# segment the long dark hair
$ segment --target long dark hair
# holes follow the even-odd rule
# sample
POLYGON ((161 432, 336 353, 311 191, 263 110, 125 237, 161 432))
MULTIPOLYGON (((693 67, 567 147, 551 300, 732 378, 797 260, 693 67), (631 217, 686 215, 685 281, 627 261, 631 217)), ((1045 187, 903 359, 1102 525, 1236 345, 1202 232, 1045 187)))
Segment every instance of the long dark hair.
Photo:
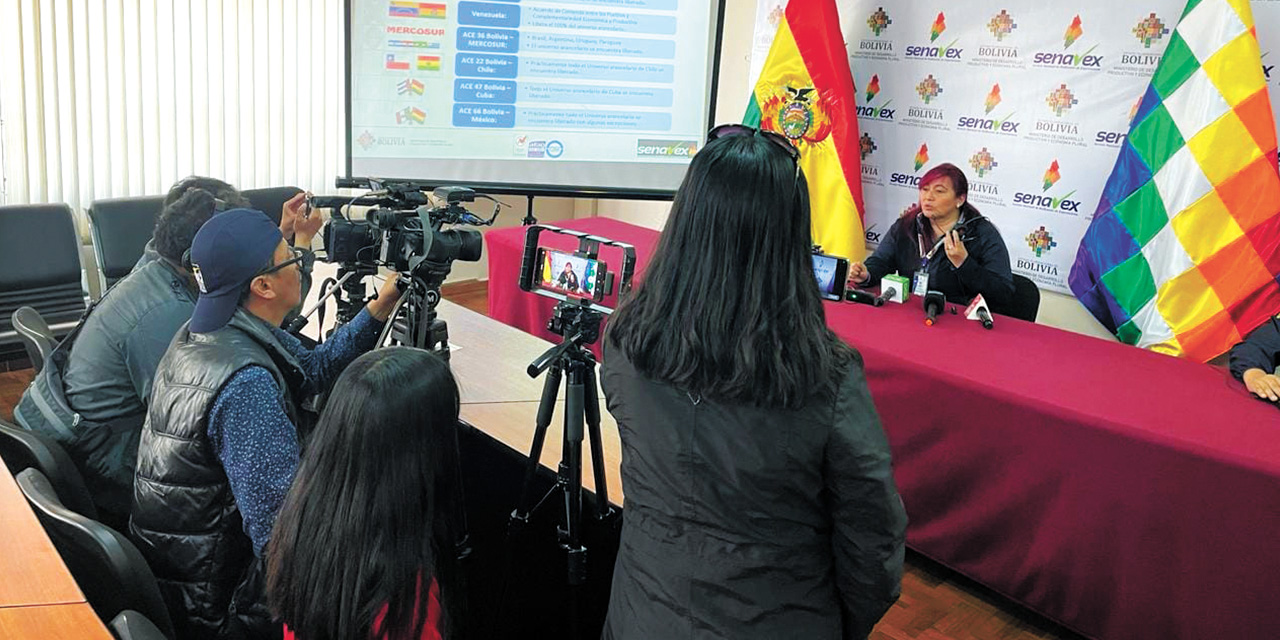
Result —
MULTIPOLYGON (((963 170, 951 163, 942 163, 928 170, 920 179, 919 188, 923 189, 940 180, 948 180, 952 187, 956 197, 966 197, 965 202, 959 206, 961 220, 970 220, 982 216, 977 208, 968 201, 969 182, 963 170)), ((902 213, 904 224, 900 225, 913 240, 918 236, 922 236, 926 245, 936 242, 936 238, 931 224, 917 224, 922 210, 918 201, 902 213)))
POLYGON ((647 377, 705 397, 766 407, 800 408, 814 394, 833 389, 837 374, 855 354, 825 325, 825 316, 812 266, 810 217, 805 179, 789 155, 763 136, 737 135, 714 140, 696 154, 675 197, 667 224, 642 282, 617 311, 608 326, 608 339, 647 377))
POLYGON ((432 578, 437 580, 447 636, 458 624, 459 594, 455 545, 456 483, 461 482, 457 452, 458 387, 447 366, 438 357, 419 349, 393 346, 358 357, 339 377, 278 516, 266 551, 268 596, 273 612, 303 640, 355 638, 419 638, 427 616, 427 598, 432 578), (372 632, 374 619, 383 606, 388 607, 376 637, 372 632))

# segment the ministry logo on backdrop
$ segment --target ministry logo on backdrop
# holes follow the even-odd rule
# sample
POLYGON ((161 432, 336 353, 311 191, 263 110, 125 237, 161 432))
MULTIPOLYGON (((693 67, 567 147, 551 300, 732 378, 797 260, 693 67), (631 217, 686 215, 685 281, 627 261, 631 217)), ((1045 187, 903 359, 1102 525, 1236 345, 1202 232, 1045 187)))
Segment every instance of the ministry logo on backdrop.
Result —
POLYGON ((1013 119, 1015 112, 1010 111, 1000 116, 997 108, 1002 102, 1000 85, 996 83, 983 101, 980 113, 977 108, 971 113, 962 114, 958 119, 955 126, 957 130, 990 133, 1007 136, 1018 136, 1021 123, 1013 119))
POLYGON ((1046 116, 1037 120, 1026 138, 1030 140, 1083 147, 1087 145, 1081 133, 1081 121, 1072 113, 1079 102, 1077 95, 1063 82, 1059 86, 1050 91, 1044 100, 1046 116))
POLYGON ((356 140, 363 150, 368 150, 375 144, 376 140, 372 133, 367 130, 365 130, 356 140))
POLYGON ((1037 258, 1041 258, 1050 253, 1053 248, 1057 247, 1057 243, 1049 231, 1042 225, 1037 229, 1033 230, 1025 239, 1029 248, 1030 248, 1037 258))
POLYGON ((928 44, 910 45, 906 47, 904 57, 911 59, 925 59, 952 62, 961 62, 963 55, 963 49, 955 46, 959 39, 954 39, 946 44, 940 44, 946 40, 942 37, 947 28, 945 14, 940 12, 930 27, 928 44))
POLYGON ((947 118, 939 105, 934 104, 943 92, 943 88, 933 74, 930 74, 916 85, 915 92, 924 106, 912 105, 907 108, 906 116, 900 120, 899 124, 946 131, 950 130, 947 118))
POLYGON ((881 174, 880 167, 873 156, 879 147, 869 133, 863 132, 860 138, 861 172, 862 181, 864 185, 884 186, 884 182, 881 174))
POLYGON ((1038 284, 1060 287, 1065 285, 1058 265, 1044 260, 1059 245, 1046 226, 1042 225, 1032 231, 1023 239, 1035 258, 1017 257, 1013 266, 1015 270, 1029 277, 1038 284))
POLYGON ((987 22, 987 29, 995 42, 987 41, 978 46, 976 55, 967 63, 971 66, 1013 68, 1025 68, 1025 62, 1020 55, 1019 50, 1010 37, 1018 26, 1014 19, 1004 8, 987 22), (1006 37, 1011 40, 1006 43, 1006 37))
POLYGON ((1032 67, 1094 71, 1101 71, 1104 58, 1097 50, 1099 45, 1095 44, 1086 49, 1082 40, 1085 34, 1081 17, 1077 14, 1064 32, 1062 51, 1039 51, 1033 54, 1032 67))
POLYGON ((1135 39, 1129 41, 1136 48, 1121 52, 1118 64, 1107 71, 1110 75, 1120 76, 1151 78, 1162 56, 1167 43, 1163 40, 1170 32, 1170 28, 1156 13, 1152 12, 1137 22, 1131 31, 1135 39))
POLYGON ((879 148, 868 133, 863 133, 860 139, 860 150, 861 160, 865 162, 869 156, 879 148))
POLYGON ((1057 188, 1062 178, 1061 169, 1058 160, 1054 159, 1046 170, 1038 189, 1024 190, 1016 192, 1013 199, 1013 206, 1031 210, 1052 212, 1074 217, 1079 217, 1081 213, 1081 201, 1073 199, 1076 190, 1072 189, 1068 191, 1064 188, 1057 188))
MULTIPOLYGON (((892 106, 892 99, 881 100, 877 105, 876 100, 881 92, 881 84, 878 74, 873 74, 866 87, 864 104, 856 105, 857 116, 861 119, 872 121, 891 122, 896 121, 896 108, 892 106)), ((855 93, 857 92, 855 85, 855 93)))
POLYGON ((1007 206, 1000 192, 999 183, 983 180, 989 178, 999 165, 992 153, 984 146, 969 158, 969 166, 974 171, 975 179, 970 181, 969 188, 969 200, 977 204, 988 204, 1002 207, 1007 206))
POLYGON ((895 41, 890 37, 884 36, 894 22, 883 7, 878 7, 876 11, 872 12, 866 21, 870 36, 863 38, 858 42, 857 49, 852 52, 851 56, 855 58, 875 60, 899 60, 895 47, 895 41))

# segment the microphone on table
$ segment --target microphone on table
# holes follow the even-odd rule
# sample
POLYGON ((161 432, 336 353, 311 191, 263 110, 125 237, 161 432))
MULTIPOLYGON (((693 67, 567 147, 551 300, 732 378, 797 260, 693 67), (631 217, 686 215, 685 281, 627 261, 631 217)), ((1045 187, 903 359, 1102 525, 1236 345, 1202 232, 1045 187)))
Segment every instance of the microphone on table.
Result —
POLYGON ((946 302, 944 294, 935 290, 929 290, 924 297, 924 307, 926 314, 925 324, 931 327, 936 321, 936 317, 943 311, 946 302))
POLYGON ((897 295, 897 290, 892 286, 885 286, 879 296, 875 298, 874 305, 877 306, 882 306, 884 303, 894 299, 897 295))
POLYGON ((967 319, 980 321, 983 327, 988 330, 993 329, 993 321, 987 304, 980 293, 971 302, 966 310, 965 314, 967 319))
POLYGON ((884 295, 877 297, 870 292, 853 288, 846 290, 846 300, 862 304, 867 304, 872 306, 879 307, 883 305, 886 299, 884 295))

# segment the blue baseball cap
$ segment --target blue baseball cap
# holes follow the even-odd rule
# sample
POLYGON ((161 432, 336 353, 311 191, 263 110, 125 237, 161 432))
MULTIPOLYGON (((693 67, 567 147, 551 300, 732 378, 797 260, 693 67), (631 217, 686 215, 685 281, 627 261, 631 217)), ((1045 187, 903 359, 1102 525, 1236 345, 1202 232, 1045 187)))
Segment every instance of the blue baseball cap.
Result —
POLYGON ((210 218, 195 235, 190 252, 191 269, 200 291, 189 326, 190 331, 200 333, 212 332, 226 325, 234 314, 246 285, 269 264, 283 236, 279 229, 262 211, 240 208, 225 211, 210 218))

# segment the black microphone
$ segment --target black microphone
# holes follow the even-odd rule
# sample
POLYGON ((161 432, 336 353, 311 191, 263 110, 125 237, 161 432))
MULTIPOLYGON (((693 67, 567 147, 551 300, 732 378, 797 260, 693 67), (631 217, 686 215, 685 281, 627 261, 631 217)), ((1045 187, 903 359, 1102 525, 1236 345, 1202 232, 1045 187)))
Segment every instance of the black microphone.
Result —
POLYGON ((924 307, 926 314, 925 325, 932 326, 936 321, 936 317, 943 311, 946 302, 944 294, 935 290, 929 290, 924 297, 924 307))
POLYGON ((889 287, 883 288, 882 294, 875 299, 875 306, 881 306, 886 302, 896 297, 897 293, 896 289, 891 286, 889 287))
POLYGON ((863 290, 851 288, 846 291, 846 300, 858 303, 871 305, 877 307, 881 306, 885 303, 883 297, 876 297, 871 293, 863 290))
POLYGON ((993 328, 993 322, 991 317, 986 308, 978 308, 977 313, 978 317, 983 327, 989 330, 993 328))

